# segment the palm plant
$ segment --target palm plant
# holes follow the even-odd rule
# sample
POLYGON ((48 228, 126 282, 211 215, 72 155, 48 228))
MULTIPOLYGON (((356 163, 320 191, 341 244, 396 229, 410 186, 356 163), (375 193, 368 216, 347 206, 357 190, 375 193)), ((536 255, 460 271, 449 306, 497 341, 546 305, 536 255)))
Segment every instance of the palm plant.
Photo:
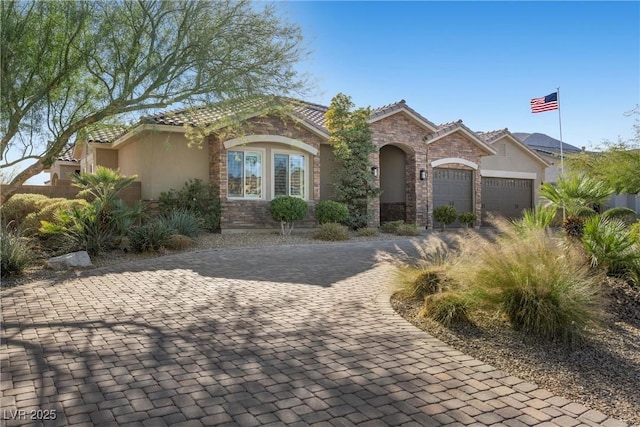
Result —
POLYGON ((83 173, 71 175, 70 179, 73 183, 73 185, 81 189, 78 196, 90 199, 88 201, 100 200, 104 206, 111 206, 121 191, 135 181, 137 177, 135 174, 129 177, 124 176, 113 170, 102 166, 98 166, 94 173, 83 173))
POLYGON ((631 234, 631 232, 624 222, 617 219, 608 218, 603 215, 598 216, 592 216, 585 221, 584 233, 582 240, 585 249, 591 259, 592 266, 600 266, 604 268, 608 274, 620 276, 624 275, 630 271, 635 270, 636 266, 640 260, 640 248, 631 234))
POLYGON ((612 188, 605 183, 591 178, 585 175, 576 175, 578 174, 560 177, 555 185, 548 183, 543 184, 540 189, 541 195, 550 201, 552 205, 560 209, 564 209, 568 215, 581 216, 587 216, 595 213, 594 207, 602 204, 608 200, 615 192, 612 188))

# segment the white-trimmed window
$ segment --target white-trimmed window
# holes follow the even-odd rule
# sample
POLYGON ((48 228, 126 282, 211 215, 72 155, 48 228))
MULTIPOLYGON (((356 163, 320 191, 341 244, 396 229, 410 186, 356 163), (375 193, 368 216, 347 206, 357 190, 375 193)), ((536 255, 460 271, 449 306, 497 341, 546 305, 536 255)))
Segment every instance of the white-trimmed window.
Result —
POLYGON ((263 154, 259 151, 229 151, 227 154, 227 172, 228 176, 227 189, 229 198, 236 198, 259 199, 263 198, 263 171, 262 164, 263 154))
POLYGON ((284 196, 290 196, 306 198, 307 190, 307 157, 301 154, 285 153, 277 152, 273 154, 273 197, 284 196))

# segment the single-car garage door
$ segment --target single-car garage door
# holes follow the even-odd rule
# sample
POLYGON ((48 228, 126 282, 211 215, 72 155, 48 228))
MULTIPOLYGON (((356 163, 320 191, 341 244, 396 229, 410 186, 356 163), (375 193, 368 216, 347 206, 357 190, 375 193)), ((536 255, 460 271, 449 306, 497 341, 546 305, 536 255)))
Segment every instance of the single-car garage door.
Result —
POLYGON ((499 178, 488 177, 482 179, 482 208, 483 220, 490 211, 493 215, 511 218, 521 218, 523 209, 532 209, 533 189, 533 180, 525 179, 499 178))
MULTIPOLYGON (((434 209, 443 205, 453 205, 458 213, 469 212, 473 212, 473 175, 471 170, 433 168, 433 205, 434 209)), ((450 226, 459 227, 460 223, 457 221, 450 226)))

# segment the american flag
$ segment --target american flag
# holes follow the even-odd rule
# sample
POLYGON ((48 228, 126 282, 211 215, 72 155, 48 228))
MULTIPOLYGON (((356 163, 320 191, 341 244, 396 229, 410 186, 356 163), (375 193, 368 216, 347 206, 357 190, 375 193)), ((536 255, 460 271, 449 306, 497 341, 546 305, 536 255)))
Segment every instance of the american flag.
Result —
POLYGON ((556 110, 559 108, 558 103, 558 97, 557 91, 544 97, 536 98, 531 99, 530 103, 531 107, 531 112, 534 113, 546 112, 547 111, 556 110))

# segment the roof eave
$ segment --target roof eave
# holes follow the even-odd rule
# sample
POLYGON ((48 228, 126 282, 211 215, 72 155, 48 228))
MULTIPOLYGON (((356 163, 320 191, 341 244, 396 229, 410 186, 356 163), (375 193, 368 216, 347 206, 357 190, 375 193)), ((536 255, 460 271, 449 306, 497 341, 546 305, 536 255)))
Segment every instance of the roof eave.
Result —
POLYGON ((399 108, 390 110, 390 111, 381 114, 373 118, 368 120, 369 123, 374 123, 383 119, 399 113, 403 113, 407 115, 420 125, 423 128, 432 132, 436 132, 437 128, 423 118, 417 115, 411 111, 405 106, 399 108))
POLYGON ((475 134, 462 126, 457 126, 447 131, 441 135, 439 135, 425 142, 429 145, 439 140, 456 132, 461 132, 469 137, 471 141, 484 150, 490 154, 497 154, 497 151, 492 147, 483 141, 475 134))

